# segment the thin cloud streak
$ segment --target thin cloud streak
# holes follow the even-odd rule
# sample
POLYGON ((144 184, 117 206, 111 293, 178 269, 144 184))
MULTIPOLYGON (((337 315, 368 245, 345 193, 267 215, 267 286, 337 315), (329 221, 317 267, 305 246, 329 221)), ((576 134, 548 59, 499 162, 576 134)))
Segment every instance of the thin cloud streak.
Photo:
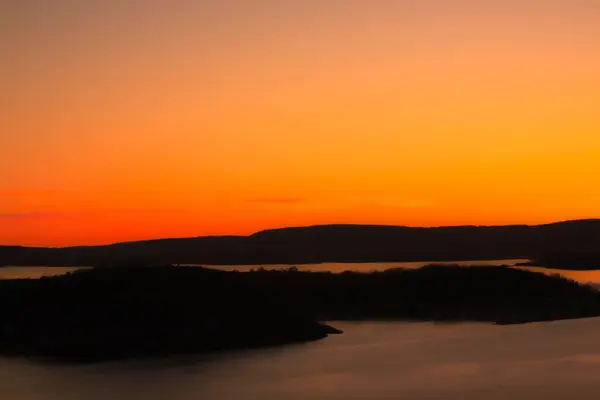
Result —
POLYGON ((25 212, 21 213, 0 213, 0 219, 8 220, 17 219, 28 219, 47 218, 60 215, 62 213, 44 212, 25 212))
POLYGON ((0 188, 0 197, 7 198, 15 198, 37 196, 42 195, 53 194, 57 194, 64 193, 64 190, 45 188, 0 188))
POLYGON ((4 213, 0 213, 0 220, 32 219, 58 218, 67 217, 75 217, 95 215, 120 214, 137 214, 156 213, 171 212, 177 210, 167 209, 123 209, 119 210, 103 210, 81 211, 67 211, 45 212, 24 212, 4 213))
POLYGON ((263 204, 284 205, 293 205, 305 203, 307 202, 306 199, 300 198, 286 198, 284 197, 280 198, 274 197, 276 198, 262 198, 250 199, 246 200, 246 203, 257 204, 263 204))

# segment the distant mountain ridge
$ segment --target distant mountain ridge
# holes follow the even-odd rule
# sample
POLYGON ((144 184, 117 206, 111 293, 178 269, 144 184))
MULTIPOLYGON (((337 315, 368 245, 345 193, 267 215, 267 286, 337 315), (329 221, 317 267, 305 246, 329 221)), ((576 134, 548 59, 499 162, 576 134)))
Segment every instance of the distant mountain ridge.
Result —
POLYGON ((550 252, 600 252, 600 219, 585 219, 538 225, 476 226, 452 226, 428 228, 385 225, 322 225, 273 229, 257 232, 248 236, 210 236, 190 238, 159 239, 118 243, 108 245, 55 248, 12 246, 0 246, 0 265, 61 265, 96 266, 128 264, 160 264, 164 263, 230 265, 253 264, 295 264, 329 262, 382 262, 454 260, 475 260, 521 258, 538 258, 550 252))

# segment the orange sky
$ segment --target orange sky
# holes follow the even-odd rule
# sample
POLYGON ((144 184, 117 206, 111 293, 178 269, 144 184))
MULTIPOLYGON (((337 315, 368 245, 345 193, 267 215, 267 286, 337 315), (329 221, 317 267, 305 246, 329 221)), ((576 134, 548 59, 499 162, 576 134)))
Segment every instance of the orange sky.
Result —
POLYGON ((0 244, 54 245, 91 244, 160 237, 250 233, 263 228, 324 223, 372 223, 418 225, 535 223, 600 216, 600 73, 600 3, 596 1, 514 0, 387 0, 222 0, 206 1, 7 0, 0 8, 0 244))

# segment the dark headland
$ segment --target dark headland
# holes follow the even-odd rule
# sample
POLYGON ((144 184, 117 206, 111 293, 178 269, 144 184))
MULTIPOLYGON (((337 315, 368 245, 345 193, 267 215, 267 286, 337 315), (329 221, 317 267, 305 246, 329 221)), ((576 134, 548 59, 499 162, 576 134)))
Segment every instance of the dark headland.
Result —
POLYGON ((600 220, 590 219, 531 226, 522 225, 500 226, 457 226, 433 228, 418 228, 397 226, 347 225, 331 225, 267 230, 248 236, 225 236, 151 240, 98 246, 56 248, 38 248, 14 246, 0 246, 0 265, 48 265, 101 266, 121 264, 207 264, 212 265, 267 264, 296 264, 330 262, 365 262, 483 260, 506 259, 537 259, 551 252, 598 252, 600 240, 600 220))
POLYGON ((596 270, 600 269, 600 242, 595 252, 551 252, 529 262, 517 264, 520 266, 534 266, 554 269, 571 270, 596 270))
POLYGON ((203 352, 269 346, 322 339, 337 330, 319 322, 311 315, 288 299, 267 288, 263 290, 234 274, 200 268, 164 267, 93 269, 50 278, 10 280, 0 281, 0 353, 7 355, 20 355, 67 360, 96 360, 203 352))
POLYGON ((557 276, 548 276, 514 268, 430 266, 415 270, 394 270, 370 273, 345 272, 340 274, 290 271, 227 272, 202 268, 165 266, 141 268, 98 268, 50 278, 0 281, 0 354, 68 360, 99 360, 205 352, 278 345, 322 339, 336 330, 320 321, 391 319, 415 321, 478 321, 505 324, 600 316, 600 293, 589 287, 557 276))

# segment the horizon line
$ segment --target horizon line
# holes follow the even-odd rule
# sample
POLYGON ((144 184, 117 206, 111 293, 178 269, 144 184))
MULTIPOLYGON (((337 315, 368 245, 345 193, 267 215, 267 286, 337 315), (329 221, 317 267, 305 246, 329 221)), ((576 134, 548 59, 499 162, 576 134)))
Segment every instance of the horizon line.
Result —
POLYGON ((204 238, 224 238, 228 237, 243 238, 248 238, 257 234, 264 232, 293 229, 302 229, 324 227, 381 227, 423 229, 456 228, 465 227, 477 227, 481 228, 490 227, 535 227, 566 223, 588 221, 600 221, 600 217, 595 218, 584 218, 561 220, 552 222, 535 224, 502 224, 492 225, 463 224, 449 225, 423 226, 406 225, 355 223, 342 223, 322 224, 291 226, 287 226, 263 229, 244 235, 225 234, 219 235, 184 236, 180 237, 162 237, 122 241, 103 243, 78 245, 56 246, 32 245, 18 245, 20 244, 8 245, 0 244, 0 247, 37 248, 54 249, 109 246, 132 243, 173 240, 195 239, 204 238))

